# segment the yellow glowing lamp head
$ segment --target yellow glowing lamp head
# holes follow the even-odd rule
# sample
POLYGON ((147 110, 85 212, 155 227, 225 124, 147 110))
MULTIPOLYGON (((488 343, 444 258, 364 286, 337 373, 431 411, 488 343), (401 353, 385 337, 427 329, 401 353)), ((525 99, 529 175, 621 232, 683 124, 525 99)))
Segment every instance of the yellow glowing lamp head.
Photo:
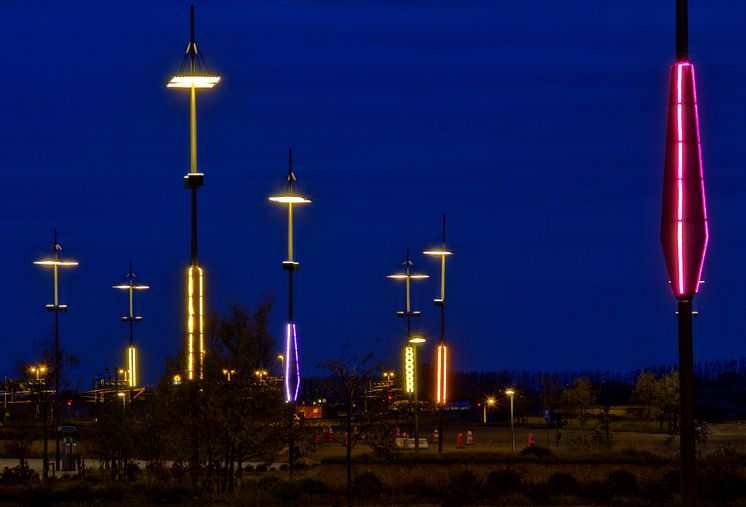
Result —
POLYGON ((150 285, 140 284, 135 285, 125 284, 121 284, 112 286, 113 288, 118 289, 128 290, 131 288, 135 290, 145 290, 150 289, 150 285))
POLYGON ((409 339, 409 343, 416 344, 421 344, 426 342, 426 340, 424 337, 420 336, 414 336, 409 339))
POLYGON ((509 396, 513 396, 515 393, 516 392, 512 389, 506 389, 505 392, 505 394, 509 396))
POLYGON ((428 250, 421 252, 425 255, 438 256, 447 256, 454 255, 454 253, 448 250, 440 248, 436 248, 428 250))
POLYGON ((494 398, 490 398, 487 400, 487 404, 489 405, 493 405, 495 404, 495 400, 494 398))
POLYGON ((71 266, 77 266, 79 265, 78 261, 55 259, 44 259, 36 261, 32 263, 36 265, 47 266, 62 266, 66 267, 71 266))
POLYGON ((283 194, 269 197, 270 201, 282 204, 304 204, 311 203, 311 200, 307 198, 300 195, 294 194, 283 194))
POLYGON ((423 274, 413 274, 399 273, 395 273, 386 276, 387 278, 394 279, 425 279, 429 278, 429 275, 423 274))
POLYGON ((216 86, 221 79, 221 76, 216 74, 190 74, 177 74, 173 76, 167 85, 168 88, 180 88, 191 89, 192 87, 200 89, 210 89, 216 86))

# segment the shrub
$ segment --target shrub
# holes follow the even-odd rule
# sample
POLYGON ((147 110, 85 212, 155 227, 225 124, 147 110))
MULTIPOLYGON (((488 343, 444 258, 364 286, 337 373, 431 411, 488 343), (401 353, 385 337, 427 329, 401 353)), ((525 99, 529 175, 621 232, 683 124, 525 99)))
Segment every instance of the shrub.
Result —
POLYGON ((483 485, 479 478, 470 469, 463 469, 450 477, 444 497, 446 504, 456 506, 461 505, 472 504, 478 499, 483 498, 485 492, 483 485))
POLYGON ((322 481, 315 479, 309 478, 305 478, 298 481, 298 484, 302 491, 305 493, 313 495, 323 495, 327 494, 329 489, 326 483, 322 481))
POLYGON ((421 478, 412 478, 411 480, 401 483, 399 490, 402 495, 407 496, 411 496, 418 500, 430 499, 434 498, 439 494, 436 488, 425 480, 421 478))
POLYGON ((383 487, 380 479, 374 472, 366 471, 356 476, 352 481, 352 495, 359 498, 366 499, 379 497, 381 495, 383 487))
POLYGON ((553 494, 560 495, 565 495, 574 493, 577 489, 577 481, 571 474, 563 472, 554 472, 549 478, 547 483, 550 490, 553 494))
POLYGON ((539 458, 549 458, 554 457, 554 452, 550 449, 545 447, 539 446, 533 446, 531 447, 527 447, 522 450, 520 454, 523 456, 531 456, 539 458))
POLYGON ((17 466, 12 468, 4 467, 3 471, 1 476, 3 480, 7 480, 13 482, 19 482, 32 480, 37 482, 39 479, 39 474, 25 465, 25 467, 17 466))
POLYGON ((487 477, 487 483, 489 490, 496 494, 520 492, 523 484, 523 473, 511 468, 506 468, 501 470, 495 470, 490 472, 487 477))
POLYGON ((148 496, 153 503, 164 504, 184 504, 189 497, 191 492, 189 488, 185 485, 180 483, 169 484, 161 483, 153 483, 149 489, 148 496))
POLYGON ((584 497, 596 502, 602 502, 608 500, 612 495, 611 488, 608 482, 603 482, 595 480, 583 485, 580 489, 580 494, 584 497))
POLYGON ((270 487, 270 493, 273 498, 285 503, 293 503, 297 501, 301 493, 301 488, 297 481, 278 481, 270 487))
POLYGON ((635 493, 637 489, 637 481, 635 475, 625 470, 617 470, 610 473, 608 477, 608 484, 614 494, 621 495, 631 495, 635 493))
POLYGON ((697 472, 698 489, 700 494, 711 500, 723 502, 729 502, 746 495, 746 479, 739 471, 739 457, 737 453, 726 449, 723 449, 700 460, 697 472))

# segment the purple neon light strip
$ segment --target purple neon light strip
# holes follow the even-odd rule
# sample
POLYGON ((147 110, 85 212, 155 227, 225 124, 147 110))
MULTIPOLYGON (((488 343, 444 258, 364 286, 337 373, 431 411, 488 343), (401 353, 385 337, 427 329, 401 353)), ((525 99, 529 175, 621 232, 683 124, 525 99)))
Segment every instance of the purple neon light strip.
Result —
POLYGON ((297 401, 300 382, 300 376, 298 350, 296 325, 293 323, 288 323, 286 330, 286 352, 285 379, 286 401, 291 402, 297 401), (293 395, 291 397, 291 392, 292 388, 290 383, 291 377, 290 375, 291 363, 295 364, 295 383, 293 395), (294 353, 291 357, 291 335, 292 337, 292 350, 294 353))

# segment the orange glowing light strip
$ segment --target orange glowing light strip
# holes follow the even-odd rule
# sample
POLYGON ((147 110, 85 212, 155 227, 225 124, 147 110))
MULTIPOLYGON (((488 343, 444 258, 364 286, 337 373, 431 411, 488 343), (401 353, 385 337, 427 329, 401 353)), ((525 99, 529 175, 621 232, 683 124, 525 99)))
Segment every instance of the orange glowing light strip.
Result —
POLYGON ((130 346, 128 349, 128 359, 129 381, 129 387, 137 387, 137 377, 136 354, 136 350, 134 346, 130 346))
POLYGON ((436 402, 439 404, 445 404, 447 400, 447 347, 444 345, 439 345, 437 353, 437 395, 436 402))
POLYGON ((414 393, 414 347, 410 346, 405 346, 405 392, 410 393, 414 393))
POLYGON ((200 365, 199 378, 203 379, 203 370, 202 366, 204 362, 205 349, 204 342, 204 310, 203 269, 199 266, 190 266, 188 269, 188 292, 187 311, 188 315, 187 326, 188 356, 187 373, 190 380, 194 379, 195 363, 195 341, 198 341, 198 346, 200 365), (195 290, 195 282, 198 286, 195 290))

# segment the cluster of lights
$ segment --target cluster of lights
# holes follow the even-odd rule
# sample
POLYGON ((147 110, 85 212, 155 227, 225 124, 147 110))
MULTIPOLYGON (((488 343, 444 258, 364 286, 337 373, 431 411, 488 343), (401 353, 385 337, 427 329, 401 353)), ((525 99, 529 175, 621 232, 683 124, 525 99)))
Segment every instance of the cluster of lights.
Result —
POLYGON ((405 348, 405 363, 404 367, 405 373, 405 392, 410 393, 414 393, 415 383, 414 377, 415 375, 414 352, 414 347, 408 344, 405 348))
POLYGON ((187 305, 188 364, 187 371, 189 380, 195 379, 195 363, 196 355, 199 354, 200 371, 198 373, 199 379, 203 379, 203 366, 205 350, 204 345, 204 295, 203 286, 204 280, 203 269, 199 266, 189 266, 187 273, 188 296, 187 305))
POLYGON ((128 361, 128 383, 130 387, 137 387, 137 365, 136 348, 133 346, 129 346, 127 355, 128 361))

